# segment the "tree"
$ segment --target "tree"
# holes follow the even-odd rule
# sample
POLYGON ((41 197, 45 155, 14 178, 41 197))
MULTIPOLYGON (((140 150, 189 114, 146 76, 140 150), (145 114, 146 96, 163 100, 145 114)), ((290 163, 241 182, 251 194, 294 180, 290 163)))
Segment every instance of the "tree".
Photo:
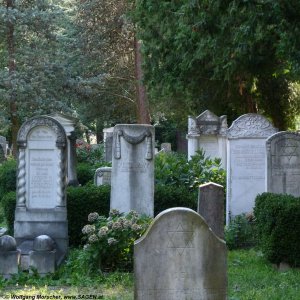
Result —
POLYGON ((182 110, 178 110, 178 115, 186 118, 187 113, 199 113, 200 109, 212 109, 218 114, 226 113, 232 118, 243 113, 252 112, 260 112, 270 117, 279 129, 285 129, 294 124, 291 114, 300 113, 299 98, 293 101, 289 97, 291 89, 291 82, 299 80, 300 72, 300 21, 298 17, 300 12, 300 1, 272 1, 268 0, 250 1, 199 0, 157 1, 151 0, 145 1, 139 0, 136 5, 135 19, 140 29, 139 37, 143 42, 143 52, 145 60, 145 78, 152 102, 161 104, 155 107, 176 111, 179 106, 187 112, 182 115, 182 110))
POLYGON ((65 55, 60 49, 60 40, 58 26, 59 19, 62 15, 62 11, 60 7, 56 5, 54 1, 40 0, 38 1, 26 0, 17 1, 13 0, 4 0, 0 2, 0 44, 3 45, 3 50, 0 54, 0 102, 3 116, 7 119, 11 126, 11 140, 13 147, 13 153, 16 154, 16 142, 17 134, 21 121, 36 114, 50 113, 54 111, 65 110, 69 110, 68 105, 68 89, 67 85, 68 77, 68 69, 64 62, 65 55))

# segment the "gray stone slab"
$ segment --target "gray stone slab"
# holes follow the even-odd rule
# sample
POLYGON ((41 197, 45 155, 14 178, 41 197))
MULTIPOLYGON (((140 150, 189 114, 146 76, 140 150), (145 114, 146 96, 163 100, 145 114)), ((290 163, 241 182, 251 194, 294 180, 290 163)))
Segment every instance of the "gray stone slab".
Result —
POLYGON ((172 148, 171 143, 161 143, 161 150, 163 150, 165 152, 172 152, 172 148))
POLYGON ((199 189, 198 202, 198 207, 197 211, 205 220, 208 225, 218 237, 224 239, 224 216, 225 212, 224 205, 224 190, 223 186, 211 182, 206 184, 200 185, 199 189))
POLYGON ((112 168, 110 167, 99 167, 95 172, 94 180, 94 184, 97 186, 104 185, 111 185, 111 172, 112 168))
POLYGON ((266 154, 265 145, 267 138, 278 130, 264 117, 257 114, 245 114, 233 122, 227 133, 228 141, 227 156, 227 191, 226 196, 227 200, 226 215, 226 223, 228 224, 233 217, 240 214, 252 212, 257 195, 266 191, 265 184, 265 174, 266 154))
POLYGON ((114 126, 113 157, 112 163, 111 192, 111 201, 110 205, 111 209, 117 209, 122 212, 128 212, 134 210, 141 214, 153 216, 154 212, 154 145, 155 141, 154 132, 154 127, 149 125, 120 125, 114 126))
POLYGON ((211 230, 201 216, 192 210, 185 208, 173 208, 162 212, 156 217, 143 237, 136 241, 134 247, 135 300, 213 300, 225 300, 227 293, 227 274, 226 267, 227 251, 225 242, 217 237, 211 230))
POLYGON ((55 271, 56 266, 55 259, 55 254, 56 250, 52 250, 54 251, 30 251, 29 256, 29 264, 30 270, 32 273, 32 268, 36 269, 39 275, 44 276, 48 274, 49 273, 54 273, 55 271))
POLYGON ((68 227, 66 205, 66 197, 67 151, 67 139, 65 131, 62 125, 56 120, 48 116, 39 116, 31 119, 25 122, 21 127, 19 131, 17 140, 19 148, 18 170, 17 181, 17 201, 15 215, 14 233, 18 245, 27 240, 31 240, 40 235, 47 235, 51 237, 58 246, 57 253, 57 261, 58 265, 62 261, 68 250, 68 227))
POLYGON ((298 197, 300 196, 300 134, 293 132, 280 132, 271 136, 266 143, 267 150, 266 183, 267 192, 289 194, 298 197))

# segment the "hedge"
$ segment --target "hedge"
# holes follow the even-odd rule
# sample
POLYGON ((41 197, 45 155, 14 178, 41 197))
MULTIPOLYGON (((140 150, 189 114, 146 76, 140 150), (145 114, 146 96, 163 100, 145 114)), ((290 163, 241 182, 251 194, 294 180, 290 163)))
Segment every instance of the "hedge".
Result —
POLYGON ((256 224, 259 244, 263 252, 268 260, 273 263, 278 264, 281 262, 287 263, 294 267, 300 267, 300 261, 300 198, 293 197, 292 195, 288 195, 267 193, 262 194, 257 196, 255 203, 254 214, 256 220, 256 224))

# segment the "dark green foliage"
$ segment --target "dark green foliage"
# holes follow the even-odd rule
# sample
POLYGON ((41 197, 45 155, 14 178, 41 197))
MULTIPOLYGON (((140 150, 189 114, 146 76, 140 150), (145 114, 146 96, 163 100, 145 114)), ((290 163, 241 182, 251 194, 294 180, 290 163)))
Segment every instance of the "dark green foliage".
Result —
POLYGON ((225 229, 225 238, 227 246, 230 250, 234 249, 247 248, 254 246, 256 243, 256 239, 255 224, 253 219, 253 215, 247 215, 243 214, 235 217, 225 229))
POLYGON ((202 151, 197 151, 197 154, 188 161, 186 155, 175 153, 161 153, 155 157, 155 180, 157 184, 174 185, 178 186, 183 185, 190 187, 197 188, 201 184, 209 182, 214 182, 219 184, 225 186, 225 170, 221 168, 221 163, 220 159, 212 159, 205 157, 204 152, 202 151))
POLYGON ((174 207, 185 207, 193 209, 193 210, 197 210, 197 191, 181 185, 181 186, 166 185, 156 184, 155 188, 154 201, 154 211, 155 215, 166 209, 174 207))
POLYGON ((281 262, 286 262, 293 266, 298 267, 300 266, 300 242, 299 238, 300 234, 300 199, 289 195, 266 193, 257 196, 254 211, 254 215, 256 220, 258 237, 259 244, 267 259, 271 262, 277 264, 281 262))
POLYGON ((17 190, 16 189, 16 179, 17 165, 16 160, 10 159, 1 164, 0 167, 0 199, 8 192, 17 190))
POLYGON ((173 152, 174 151, 176 151, 176 132, 178 124, 172 120, 159 120, 158 124, 155 124, 155 139, 158 144, 159 148, 161 144, 162 143, 171 143, 173 152))
POLYGON ((14 228, 15 209, 16 205, 16 192, 9 192, 3 196, 1 204, 3 208, 4 212, 4 214, 7 226, 8 226, 9 234, 13 236, 14 228))
POLYGON ((71 246, 79 246, 82 242, 82 234, 81 230, 87 222, 87 218, 90 212, 94 212, 107 216, 109 212, 110 200, 110 186, 101 186, 88 185, 80 187, 68 187, 67 192, 67 208, 68 214, 69 242, 71 246))
POLYGON ((77 177, 80 185, 84 185, 88 183, 89 182, 93 181, 94 176, 95 172, 95 168, 93 168, 93 166, 88 163, 78 163, 76 169, 77 173, 77 177))

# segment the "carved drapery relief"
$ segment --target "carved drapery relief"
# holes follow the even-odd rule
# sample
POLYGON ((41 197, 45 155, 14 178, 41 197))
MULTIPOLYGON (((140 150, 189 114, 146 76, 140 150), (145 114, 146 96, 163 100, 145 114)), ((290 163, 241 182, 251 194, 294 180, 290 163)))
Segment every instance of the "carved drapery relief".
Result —
POLYGON ((133 145, 136 145, 142 142, 146 139, 146 150, 145 159, 148 160, 152 160, 153 156, 152 143, 152 136, 151 131, 147 130, 138 136, 131 136, 127 134, 122 130, 119 130, 116 135, 114 156, 117 160, 121 158, 121 137, 123 137, 125 141, 133 145))

